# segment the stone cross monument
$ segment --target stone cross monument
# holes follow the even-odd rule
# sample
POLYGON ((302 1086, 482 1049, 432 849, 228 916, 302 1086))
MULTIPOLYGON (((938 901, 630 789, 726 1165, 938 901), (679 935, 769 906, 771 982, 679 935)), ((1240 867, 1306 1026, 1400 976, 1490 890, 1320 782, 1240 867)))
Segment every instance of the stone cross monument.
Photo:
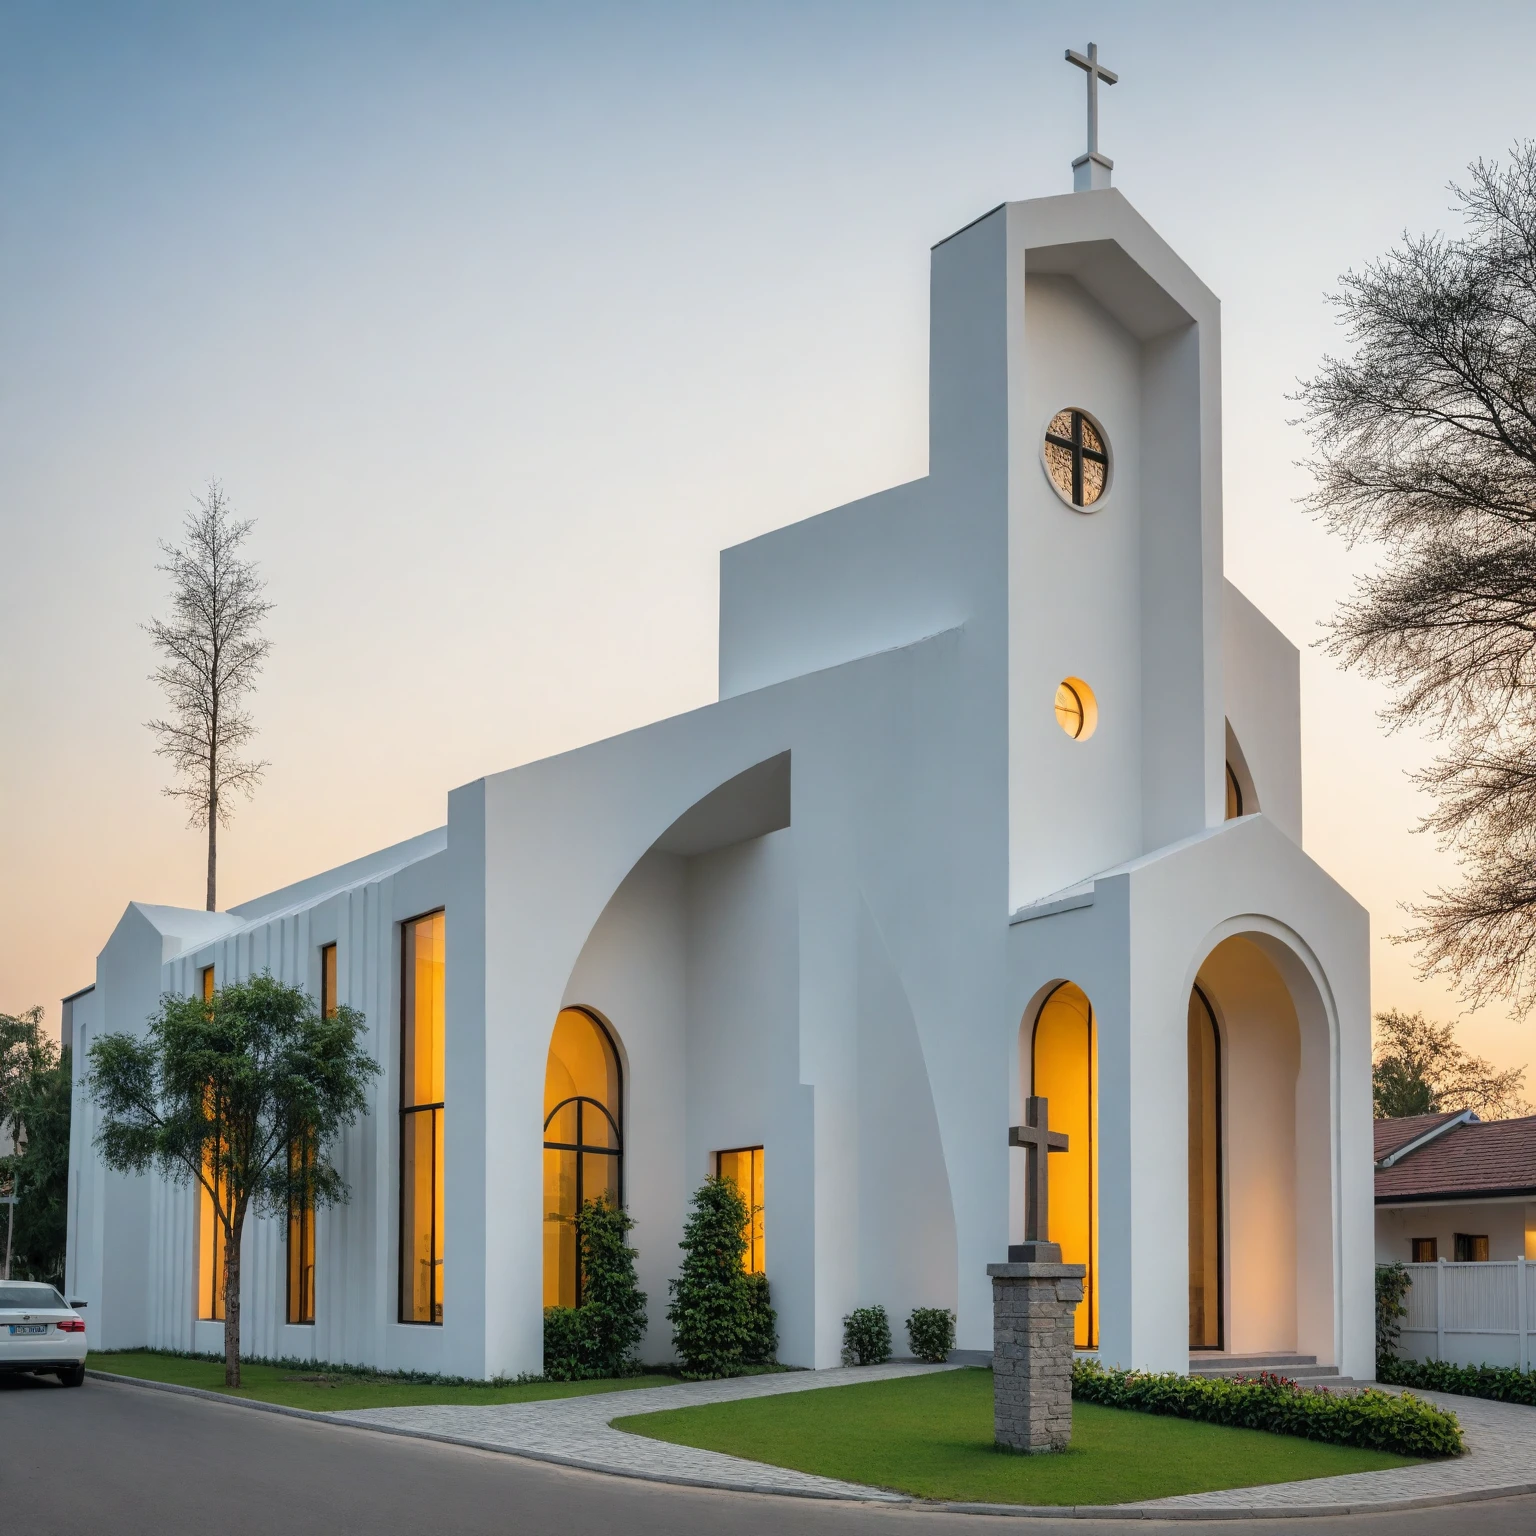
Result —
POLYGON ((994 1433, 998 1446, 1029 1453, 1067 1449, 1072 1433, 1071 1380, 1076 1305, 1082 1300, 1086 1266, 1062 1263, 1059 1245, 1048 1241, 1048 1154, 1069 1149, 1067 1135, 1049 1130, 1048 1100, 1033 1096, 1026 1101, 1024 1125, 1010 1128, 1009 1145, 1026 1148, 1028 1169, 1024 1243, 1010 1246, 1008 1263, 988 1265, 994 1296, 994 1433))

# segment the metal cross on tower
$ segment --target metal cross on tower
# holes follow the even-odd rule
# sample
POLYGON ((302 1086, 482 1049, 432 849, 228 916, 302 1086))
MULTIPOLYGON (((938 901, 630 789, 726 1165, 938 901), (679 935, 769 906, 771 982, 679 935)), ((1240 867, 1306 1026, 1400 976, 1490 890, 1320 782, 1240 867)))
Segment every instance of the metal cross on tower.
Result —
POLYGON ((1009 1146, 1026 1148, 1027 1155, 1025 1232, 1023 1245, 1010 1245, 1009 1262, 1061 1263, 1060 1246, 1049 1241, 1048 1193, 1048 1153, 1068 1150, 1068 1136, 1064 1133, 1050 1131, 1048 1121, 1048 1099, 1041 1097, 1031 1097, 1026 1100, 1024 1125, 1009 1128, 1009 1146))
POLYGON ((1098 85, 1101 80, 1108 86, 1117 83, 1118 75, 1099 64, 1097 43, 1089 42, 1086 56, 1073 49, 1066 50, 1064 59, 1087 73, 1087 152, 1072 163, 1074 172, 1074 191, 1097 190, 1109 187, 1113 162, 1098 151, 1098 85))

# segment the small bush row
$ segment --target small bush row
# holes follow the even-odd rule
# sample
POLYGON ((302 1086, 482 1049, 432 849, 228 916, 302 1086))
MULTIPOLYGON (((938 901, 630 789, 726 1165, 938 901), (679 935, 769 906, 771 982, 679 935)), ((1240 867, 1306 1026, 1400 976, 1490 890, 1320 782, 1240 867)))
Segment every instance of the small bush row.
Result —
MULTIPOLYGON (((843 1319, 844 1333, 842 1360, 845 1365, 869 1365, 885 1363, 892 1355, 892 1338, 888 1315, 882 1305, 854 1309, 843 1319)), ((911 1352, 919 1360, 928 1363, 943 1363, 954 1346, 955 1318, 952 1311, 942 1308, 915 1308, 909 1316, 906 1324, 911 1352)))
POLYGON ((1391 1452, 1414 1457, 1447 1457, 1463 1454, 1462 1430, 1455 1415, 1409 1395, 1395 1396, 1372 1390, 1348 1393, 1303 1387, 1290 1379, 1264 1372, 1257 1378, 1219 1379, 1107 1369, 1094 1360, 1078 1360, 1073 1365, 1073 1398, 1105 1406, 1296 1436, 1322 1442, 1391 1452))
POLYGON ((1536 1372, 1522 1371, 1515 1367, 1500 1367, 1488 1365, 1465 1366, 1437 1360, 1421 1361, 1378 1356, 1377 1379, 1386 1384, 1536 1406, 1536 1372))

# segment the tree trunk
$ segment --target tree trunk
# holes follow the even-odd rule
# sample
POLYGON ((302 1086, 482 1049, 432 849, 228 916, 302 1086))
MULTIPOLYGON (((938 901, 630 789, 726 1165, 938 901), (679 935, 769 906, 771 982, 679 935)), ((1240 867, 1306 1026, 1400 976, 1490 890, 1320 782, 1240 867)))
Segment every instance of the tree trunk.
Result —
POLYGON ((227 1387, 240 1387, 240 1242, 244 1212, 240 1211, 233 1216, 225 1234, 225 1317, 224 1321, 225 1383, 227 1387))
POLYGON ((216 856, 217 804, 212 800, 209 807, 208 828, 206 906, 207 911, 216 911, 216 856))

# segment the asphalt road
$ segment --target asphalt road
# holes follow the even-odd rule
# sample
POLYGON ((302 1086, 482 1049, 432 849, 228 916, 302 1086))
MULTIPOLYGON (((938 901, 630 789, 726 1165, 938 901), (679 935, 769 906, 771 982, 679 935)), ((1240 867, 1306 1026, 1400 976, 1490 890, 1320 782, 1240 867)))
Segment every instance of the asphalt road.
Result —
POLYGON ((1196 1536, 1431 1536, 1503 1536, 1536 1532, 1536 1496, 1389 1515, 1188 1524, 1042 1519, 1018 1527, 995 1518, 724 1493, 609 1478, 506 1456, 301 1420, 150 1390, 88 1380, 82 1389, 64 1390, 49 1380, 0 1377, 0 1531, 49 1536, 341 1536, 482 1536, 681 1536, 792 1531, 813 1536, 967 1536, 985 1531, 986 1536, 1127 1536, 1128 1531, 1196 1536))

